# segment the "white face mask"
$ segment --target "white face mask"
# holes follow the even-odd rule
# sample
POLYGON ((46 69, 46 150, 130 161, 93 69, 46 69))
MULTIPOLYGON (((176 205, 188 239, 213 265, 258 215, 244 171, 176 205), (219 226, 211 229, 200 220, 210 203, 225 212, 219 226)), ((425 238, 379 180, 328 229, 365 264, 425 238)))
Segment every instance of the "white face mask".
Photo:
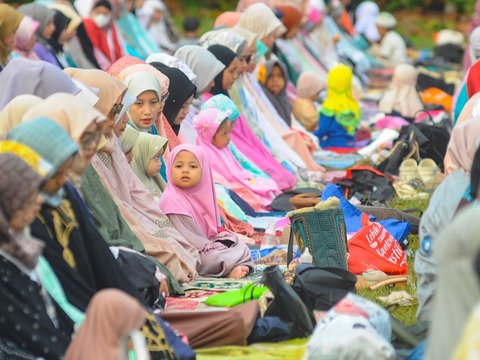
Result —
POLYGON ((93 22, 100 28, 104 28, 108 26, 109 25, 111 21, 111 16, 109 15, 100 14, 92 16, 92 18, 93 22))

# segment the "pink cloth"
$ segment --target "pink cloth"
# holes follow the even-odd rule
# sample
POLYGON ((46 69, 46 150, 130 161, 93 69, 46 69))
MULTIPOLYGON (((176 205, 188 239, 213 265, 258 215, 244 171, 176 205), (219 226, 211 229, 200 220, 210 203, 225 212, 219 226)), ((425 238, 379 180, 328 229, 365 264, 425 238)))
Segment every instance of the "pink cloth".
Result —
POLYGON ((236 25, 239 20, 242 13, 240 12, 227 11, 219 15, 216 19, 214 24, 214 28, 227 27, 232 27, 236 25))
POLYGON ((206 237, 211 239, 219 234, 217 229, 220 224, 220 219, 219 212, 216 200, 216 195, 211 168, 205 151, 201 147, 191 144, 183 144, 174 148, 169 157, 167 167, 167 175, 168 183, 160 200, 160 207, 166 215, 176 214, 190 216, 200 228, 206 237), (180 188, 174 185, 171 177, 171 173, 176 156, 182 151, 189 151, 196 157, 200 165, 202 172, 201 180, 197 185, 191 188, 180 188))
MULTIPOLYGON (((254 178, 251 174, 245 171, 237 161, 228 146, 219 149, 213 145, 212 140, 222 121, 228 117, 225 113, 213 108, 201 111, 194 119, 194 125, 198 135, 196 140, 196 144, 203 148, 207 154, 211 164, 215 180, 230 189, 236 190, 232 188, 235 184, 252 191, 260 200, 263 207, 269 206, 272 200, 281 193, 275 182, 271 179, 254 178)), ((245 200, 253 206, 248 199, 245 200)))
POLYGON ((297 182, 295 175, 288 171, 279 163, 265 146, 253 133, 245 119, 241 114, 237 119, 235 125, 232 130, 231 136, 231 140, 236 147, 250 160, 273 179, 281 190, 284 191, 293 188, 297 182))

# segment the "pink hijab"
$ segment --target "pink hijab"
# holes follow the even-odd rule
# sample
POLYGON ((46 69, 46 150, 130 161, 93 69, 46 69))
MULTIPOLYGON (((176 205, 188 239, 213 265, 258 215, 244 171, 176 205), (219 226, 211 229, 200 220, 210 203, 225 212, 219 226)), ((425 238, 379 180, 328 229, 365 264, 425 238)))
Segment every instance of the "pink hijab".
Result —
POLYGON ((203 232, 206 237, 210 239, 214 238, 218 233, 217 229, 220 223, 220 219, 218 207, 216 200, 216 193, 211 169, 206 152, 198 146, 191 144, 183 144, 176 147, 170 154, 167 166, 167 172, 168 184, 162 195, 160 202, 160 208, 166 215, 173 214, 190 216, 203 232), (200 165, 202 172, 201 180, 195 187, 184 189, 178 187, 174 185, 171 177, 171 171, 176 157, 182 151, 189 151, 196 157, 200 165))
POLYGON ((214 108, 210 108, 202 111, 193 119, 194 126, 197 131, 198 135, 196 139, 196 144, 203 148, 207 154, 211 164, 215 180, 220 183, 231 189, 236 185, 249 189, 260 199, 262 206, 269 206, 274 197, 281 193, 277 185, 272 179, 254 178, 251 174, 244 170, 235 158, 228 146, 220 149, 214 146, 212 142, 215 134, 224 119, 228 118, 228 115, 214 108))
POLYGON ((119 74, 121 71, 130 66, 138 64, 145 64, 145 62, 135 57, 131 56, 123 56, 112 64, 106 71, 108 73, 112 76, 116 78, 119 74))

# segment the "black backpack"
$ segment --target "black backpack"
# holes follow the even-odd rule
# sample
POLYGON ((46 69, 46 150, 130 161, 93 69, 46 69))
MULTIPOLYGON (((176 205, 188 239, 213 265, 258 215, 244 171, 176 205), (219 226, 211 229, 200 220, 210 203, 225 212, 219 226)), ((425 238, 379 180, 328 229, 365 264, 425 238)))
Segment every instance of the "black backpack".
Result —
POLYGON ((307 307, 312 310, 316 310, 327 311, 342 299, 350 292, 355 293, 355 285, 357 281, 357 277, 346 270, 338 268, 322 268, 307 264, 301 264, 296 267, 295 272, 296 276, 292 286, 307 307))

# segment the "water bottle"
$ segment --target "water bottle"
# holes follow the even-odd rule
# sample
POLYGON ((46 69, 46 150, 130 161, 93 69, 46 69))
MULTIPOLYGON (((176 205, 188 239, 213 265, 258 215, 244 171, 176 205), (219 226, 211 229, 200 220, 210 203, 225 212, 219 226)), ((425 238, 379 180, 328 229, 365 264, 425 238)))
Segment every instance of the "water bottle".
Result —
POLYGON ((276 245, 276 230, 275 223, 271 223, 267 228, 264 235, 262 239, 260 250, 267 249, 265 248, 270 248, 276 245))

